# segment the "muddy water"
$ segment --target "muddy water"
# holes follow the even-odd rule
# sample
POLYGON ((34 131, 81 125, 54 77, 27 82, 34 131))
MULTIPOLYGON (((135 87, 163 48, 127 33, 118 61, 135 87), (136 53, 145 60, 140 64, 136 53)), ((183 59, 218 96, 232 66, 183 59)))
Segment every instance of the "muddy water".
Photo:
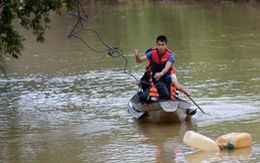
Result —
MULTIPOLYGON (((164 34, 168 37, 169 42, 168 46, 175 54, 175 65, 180 83, 193 94, 194 99, 208 115, 202 114, 199 110, 194 117, 194 124, 171 124, 159 125, 136 122, 131 117, 127 111, 127 102, 138 90, 135 79, 123 72, 125 61, 122 57, 111 57, 105 53, 97 53, 88 48, 83 42, 76 38, 66 39, 66 35, 69 25, 77 23, 75 18, 68 16, 65 11, 61 19, 53 14, 52 30, 47 33, 45 44, 35 44, 35 38, 30 32, 19 29, 27 38, 25 51, 19 60, 8 59, 8 80, 1 76, 0 85, 1 93, 0 100, 0 151, 0 160, 4 162, 157 162, 260 162, 260 129, 258 128, 260 99, 259 92, 260 48, 260 4, 191 4, 138 2, 136 3, 101 4, 83 4, 90 18, 85 27, 95 29, 107 44, 118 47, 122 50, 128 62, 127 71, 140 79, 144 69, 145 64, 136 64, 133 55, 133 49, 138 48, 144 53, 148 47, 154 46, 157 35, 164 34), (254 139, 252 147, 239 150, 223 151, 215 153, 200 152, 185 145, 182 141, 182 137, 187 130, 194 130, 213 139, 224 134, 237 131, 250 133, 254 139)), ((80 33, 80 36, 97 49, 105 49, 99 39, 89 31, 80 33)), ((185 95, 180 94, 181 98, 188 100, 185 95)))

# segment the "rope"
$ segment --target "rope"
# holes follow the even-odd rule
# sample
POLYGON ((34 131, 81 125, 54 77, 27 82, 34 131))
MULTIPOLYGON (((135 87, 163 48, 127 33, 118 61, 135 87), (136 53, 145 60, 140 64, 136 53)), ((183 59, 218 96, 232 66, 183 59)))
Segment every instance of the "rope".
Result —
POLYGON ((120 49, 116 47, 112 47, 105 43, 99 34, 95 29, 90 28, 86 28, 83 26, 83 22, 87 22, 88 18, 89 18, 82 6, 80 0, 77 0, 77 12, 75 13, 69 13, 74 17, 76 17, 78 21, 77 22, 75 25, 70 25, 66 36, 69 40, 72 37, 74 37, 80 40, 90 49, 97 53, 102 53, 107 52, 109 56, 114 57, 123 57, 123 58, 125 61, 124 70, 123 68, 124 73, 125 73, 131 76, 138 82, 143 82, 141 81, 140 81, 132 74, 126 71, 127 67, 128 61, 126 57, 125 57, 123 53, 120 49), (80 36, 78 34, 83 32, 87 32, 88 31, 93 32, 98 38, 102 44, 107 48, 103 50, 100 50, 96 49, 88 44, 86 40, 85 40, 80 36))

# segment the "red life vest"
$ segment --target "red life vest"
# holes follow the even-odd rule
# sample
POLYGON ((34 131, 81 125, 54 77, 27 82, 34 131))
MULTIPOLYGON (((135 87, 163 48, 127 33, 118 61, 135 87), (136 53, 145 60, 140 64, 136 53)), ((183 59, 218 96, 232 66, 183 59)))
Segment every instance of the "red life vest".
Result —
POLYGON ((158 53, 157 48, 153 48, 152 51, 151 66, 153 74, 155 74, 157 72, 161 72, 164 68, 166 64, 171 53, 172 52, 168 49, 166 49, 166 52, 162 55, 160 56, 158 53))

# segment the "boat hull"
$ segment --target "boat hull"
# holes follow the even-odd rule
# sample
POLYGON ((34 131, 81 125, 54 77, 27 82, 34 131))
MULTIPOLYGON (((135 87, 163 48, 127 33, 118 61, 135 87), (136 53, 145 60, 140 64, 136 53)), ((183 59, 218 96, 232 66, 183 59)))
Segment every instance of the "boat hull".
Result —
POLYGON ((138 96, 136 93, 131 99, 128 104, 128 108, 129 112, 133 118, 147 121, 153 123, 179 123, 187 121, 189 122, 192 121, 192 117, 196 112, 196 110, 194 110, 190 109, 191 105, 191 104, 185 101, 180 99, 176 100, 170 100, 158 102, 154 102, 149 104, 143 104, 139 102, 138 96))

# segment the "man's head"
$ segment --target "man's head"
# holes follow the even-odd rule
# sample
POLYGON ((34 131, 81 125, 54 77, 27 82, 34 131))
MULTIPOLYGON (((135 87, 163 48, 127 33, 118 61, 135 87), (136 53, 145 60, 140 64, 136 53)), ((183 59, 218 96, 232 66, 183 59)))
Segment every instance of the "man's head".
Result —
POLYGON ((156 40, 156 44, 158 51, 159 55, 163 55, 165 53, 167 46, 167 38, 163 35, 159 35, 161 36, 158 36, 156 40))
POLYGON ((167 40, 166 36, 162 35, 159 35, 156 40, 156 43, 158 43, 158 41, 165 42, 163 43, 167 44, 167 40))

